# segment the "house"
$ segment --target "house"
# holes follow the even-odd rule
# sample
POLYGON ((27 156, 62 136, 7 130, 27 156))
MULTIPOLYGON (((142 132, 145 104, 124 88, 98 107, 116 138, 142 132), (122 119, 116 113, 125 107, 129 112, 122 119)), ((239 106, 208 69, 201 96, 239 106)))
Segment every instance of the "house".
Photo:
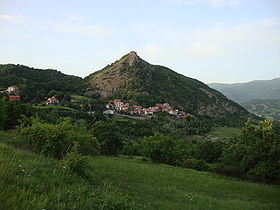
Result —
POLYGON ((113 115, 114 114, 114 110, 107 110, 102 113, 104 114, 113 115))
POLYGON ((178 110, 171 110, 170 109, 169 114, 174 115, 178 115, 178 110))
POLYGON ((153 110, 149 108, 144 108, 143 110, 145 115, 153 115, 153 110))
POLYGON ((46 104, 49 105, 54 105, 59 104, 59 100, 54 96, 52 97, 47 99, 47 100, 46 104))
POLYGON ((18 94, 14 93, 10 93, 8 97, 8 101, 16 101, 20 100, 20 96, 18 94))
POLYGON ((134 105, 131 106, 135 109, 142 109, 142 106, 134 105))
POLYGON ((122 110, 120 108, 123 104, 122 100, 118 99, 115 99, 114 101, 114 105, 117 110, 122 110))
POLYGON ((16 92, 14 93, 19 93, 19 88, 17 86, 13 85, 14 86, 10 86, 7 88, 7 92, 9 93, 13 93, 16 92))
POLYGON ((123 106, 119 107, 119 110, 125 111, 123 110, 128 110, 129 106, 125 105, 121 105, 123 106))
POLYGON ((143 113, 143 109, 139 108, 138 108, 134 110, 134 113, 141 115, 143 113))

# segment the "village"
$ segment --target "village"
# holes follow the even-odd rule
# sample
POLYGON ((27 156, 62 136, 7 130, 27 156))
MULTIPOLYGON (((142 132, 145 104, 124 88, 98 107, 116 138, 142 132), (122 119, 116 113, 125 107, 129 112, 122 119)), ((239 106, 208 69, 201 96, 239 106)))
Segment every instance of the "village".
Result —
MULTIPOLYGON (((176 117, 182 119, 188 118, 191 115, 183 111, 180 111, 171 107, 169 103, 157 104, 154 106, 146 108, 144 108, 140 105, 133 105, 125 102, 120 99, 113 99, 115 100, 111 100, 105 105, 106 109, 103 113, 103 114, 110 115, 116 115, 121 114, 135 116, 152 116, 156 113, 159 112, 167 113, 176 117)), ((5 93, 6 93, 8 97, 8 101, 16 101, 20 100, 20 94, 19 96, 20 91, 18 86, 12 85, 14 86, 10 86, 5 90, 0 92, 5 93)), ((55 97, 57 96, 51 96, 53 97, 49 97, 45 102, 42 102, 47 105, 58 105, 60 102, 58 98, 55 97)), ((95 112, 90 112, 91 114, 95 112)))
POLYGON ((162 112, 167 113, 174 116, 178 118, 184 119, 190 116, 190 114, 186 113, 187 112, 177 110, 172 108, 168 103, 158 104, 152 107, 144 108, 142 106, 138 105, 132 105, 128 103, 123 102, 121 99, 116 99, 109 101, 106 105, 107 111, 106 109, 103 113, 103 114, 112 115, 120 113, 128 115, 151 116, 158 112, 162 112))

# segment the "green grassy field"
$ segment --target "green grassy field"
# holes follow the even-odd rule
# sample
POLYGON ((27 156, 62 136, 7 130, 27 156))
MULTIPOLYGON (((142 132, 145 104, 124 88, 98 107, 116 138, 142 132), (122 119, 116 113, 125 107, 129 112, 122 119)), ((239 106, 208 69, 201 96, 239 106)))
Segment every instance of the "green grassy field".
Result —
MULTIPOLYGON (((90 177, 83 178, 76 175, 62 170, 61 166, 57 160, 28 152, 17 150, 5 144, 0 143, 0 210, 32 210, 37 209, 44 210, 64 210, 75 209, 79 210, 84 209, 100 209, 104 210, 111 209, 123 209, 123 207, 128 207, 125 209, 132 209, 140 207, 125 195, 121 194, 111 187, 105 184, 100 186, 90 177)), ((88 171, 93 167, 89 164, 88 171)))
POLYGON ((52 105, 53 106, 48 106, 36 105, 38 106, 33 106, 34 108, 39 109, 58 109, 70 111, 76 112, 77 110, 74 109, 69 107, 57 105, 56 106, 52 105))
POLYGON ((227 138, 234 137, 240 135, 241 131, 241 129, 240 128, 232 127, 215 127, 208 133, 211 135, 223 138, 227 138))
POLYGON ((72 97, 71 98, 76 101, 83 101, 81 100, 86 101, 90 101, 90 98, 83 96, 75 94, 74 94, 70 96, 72 97))
POLYGON ((89 157, 89 166, 86 171, 88 175, 86 179, 73 174, 62 172, 60 168, 57 160, 47 158, 43 156, 21 151, 1 143, 0 148, 0 209, 123 209, 123 203, 126 202, 126 194, 132 199, 127 199, 128 204, 126 209, 135 209, 134 203, 139 204, 141 208, 148 209, 244 209, 279 209, 280 203, 280 186, 272 185, 267 185, 245 182, 211 173, 203 172, 160 164, 155 164, 141 161, 140 158, 131 159, 118 157, 89 157))

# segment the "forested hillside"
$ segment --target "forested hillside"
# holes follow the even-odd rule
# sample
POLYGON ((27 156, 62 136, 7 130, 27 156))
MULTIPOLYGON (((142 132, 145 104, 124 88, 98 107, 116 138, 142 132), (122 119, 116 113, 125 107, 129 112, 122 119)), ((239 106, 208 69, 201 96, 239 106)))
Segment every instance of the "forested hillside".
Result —
POLYGON ((248 110, 256 115, 260 116, 264 118, 276 120, 280 121, 280 100, 264 100, 258 99, 260 100, 253 100, 246 102, 242 103, 242 106, 248 110))
POLYGON ((55 70, 48 69, 44 70, 40 69, 36 69, 21 65, 8 64, 6 65, 0 65, 0 88, 6 88, 12 85, 16 85, 20 88, 20 92, 21 98, 24 102, 40 102, 45 100, 51 90, 60 91, 66 93, 83 93, 83 79, 79 77, 67 75, 55 70))

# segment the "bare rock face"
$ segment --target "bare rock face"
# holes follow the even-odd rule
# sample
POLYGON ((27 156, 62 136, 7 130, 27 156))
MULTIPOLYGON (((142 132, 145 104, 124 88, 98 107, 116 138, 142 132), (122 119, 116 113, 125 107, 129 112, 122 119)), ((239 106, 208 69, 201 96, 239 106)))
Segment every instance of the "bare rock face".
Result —
POLYGON ((101 97, 110 97, 116 94, 120 89, 124 87, 127 82, 130 78, 131 73, 130 69, 134 67, 134 70, 148 69, 152 66, 147 62, 140 58, 134 50, 126 55, 121 58, 121 59, 99 71, 91 76, 90 75, 89 86, 88 91, 91 91, 96 90, 101 97))
POLYGON ((131 52, 118 61, 117 64, 121 66, 127 66, 125 65, 131 66, 135 66, 139 65, 144 66, 150 65, 150 64, 139 57, 135 51, 131 51, 131 52))

